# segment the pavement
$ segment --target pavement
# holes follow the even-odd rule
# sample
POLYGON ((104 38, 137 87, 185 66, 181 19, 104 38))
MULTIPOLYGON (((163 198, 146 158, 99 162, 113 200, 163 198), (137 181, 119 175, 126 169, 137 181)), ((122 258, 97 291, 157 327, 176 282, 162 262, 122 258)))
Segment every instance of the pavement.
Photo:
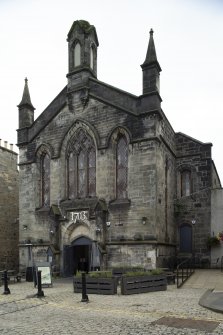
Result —
MULTIPOLYGON (((223 314, 200 305, 200 301, 209 291, 223 298, 223 274, 218 270, 196 270, 189 280, 178 290, 175 285, 168 285, 167 291, 154 292, 124 296, 118 291, 117 295, 109 296, 90 294, 88 303, 81 302, 82 294, 73 293, 72 279, 54 279, 52 287, 43 288, 44 297, 40 298, 35 297, 37 290, 31 282, 11 283, 9 286, 11 294, 6 295, 0 294, 0 335, 11 334, 25 335, 29 334, 44 335, 64 335, 103 334, 142 335, 146 334, 157 335, 187 335, 196 334, 201 335, 213 334, 223 334, 223 314)), ((4 293, 4 287, 0 286, 0 292, 4 293)))
POLYGON ((199 301, 199 304, 204 307, 220 313, 223 313, 223 274, 220 270, 216 270, 213 269, 209 270, 196 270, 195 274, 185 283, 184 288, 188 287, 195 288, 202 288, 202 287, 207 289, 205 293, 202 296, 199 301))

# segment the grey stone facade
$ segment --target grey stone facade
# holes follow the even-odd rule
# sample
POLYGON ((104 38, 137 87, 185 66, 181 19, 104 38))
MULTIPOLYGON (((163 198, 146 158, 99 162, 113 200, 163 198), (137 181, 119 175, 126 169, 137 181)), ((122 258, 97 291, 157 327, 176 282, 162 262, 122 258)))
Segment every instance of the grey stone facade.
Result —
MULTIPOLYGON (((34 108, 31 102, 26 79, 22 101, 19 105, 18 145, 20 152, 20 264, 24 267, 33 262, 49 259, 62 274, 72 274, 84 259, 87 267, 136 266, 159 267, 178 250, 180 226, 185 223, 190 226, 193 217, 200 223, 195 228, 196 252, 199 256, 207 252, 204 242, 210 232, 210 191, 212 187, 212 174, 211 145, 202 143, 183 134, 175 133, 161 109, 161 99, 159 91, 159 78, 161 69, 157 59, 152 30, 150 36, 146 59, 142 65, 143 77, 142 96, 135 96, 97 80, 97 53, 98 41, 95 28, 85 21, 75 21, 67 35, 69 63, 68 84, 34 122, 34 108), (75 189, 76 195, 70 196, 70 184, 69 155, 73 149, 79 163, 80 153, 87 147, 87 156, 91 148, 95 148, 95 168, 96 193, 81 195, 75 189), (118 144, 121 137, 127 145, 127 187, 122 195, 118 196, 118 144), (193 195, 182 197, 181 190, 181 174, 183 170, 190 171, 191 185, 190 191, 193 195), (42 159, 47 156, 50 160, 48 178, 42 159), (46 206, 43 202, 46 183, 47 185, 46 206)), ((72 187, 80 189, 82 168, 76 163, 77 176, 72 187)), ((93 166, 89 166, 84 170, 87 174, 93 166)), ((219 177, 214 179, 220 185, 219 177)))
POLYGON ((18 248, 19 240, 19 202, 18 198, 19 188, 19 179, 17 165, 17 159, 18 155, 13 150, 12 144, 10 147, 6 141, 3 145, 3 140, 0 140, 0 210, 1 214, 0 223, 0 270, 9 269, 13 269, 18 270, 19 264, 19 246, 18 248))

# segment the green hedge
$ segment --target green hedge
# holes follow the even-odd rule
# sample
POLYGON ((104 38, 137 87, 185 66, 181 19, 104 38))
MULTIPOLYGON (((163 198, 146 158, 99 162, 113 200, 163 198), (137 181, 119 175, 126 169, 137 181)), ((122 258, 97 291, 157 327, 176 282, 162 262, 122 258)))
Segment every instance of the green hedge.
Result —
MULTIPOLYGON (((110 271, 94 271, 87 273, 87 276, 93 278, 111 278, 112 276, 112 272, 110 271)), ((76 277, 81 277, 82 273, 83 272, 77 272, 76 277)))
MULTIPOLYGON (((128 271, 124 274, 122 275, 125 276, 129 277, 132 276, 137 276, 154 275, 158 275, 163 273, 164 272, 160 269, 156 269, 148 271, 146 271, 138 269, 132 269, 132 271, 128 271)), ((91 278, 111 278, 112 276, 112 271, 93 271, 88 273, 87 272, 87 276, 91 278)), ((76 275, 76 277, 81 277, 82 273, 83 272, 77 272, 76 275)))
POLYGON ((126 272, 123 276, 131 277, 132 276, 142 276, 155 275, 159 275, 163 273, 164 272, 160 269, 152 269, 154 270, 146 271, 130 271, 126 272))

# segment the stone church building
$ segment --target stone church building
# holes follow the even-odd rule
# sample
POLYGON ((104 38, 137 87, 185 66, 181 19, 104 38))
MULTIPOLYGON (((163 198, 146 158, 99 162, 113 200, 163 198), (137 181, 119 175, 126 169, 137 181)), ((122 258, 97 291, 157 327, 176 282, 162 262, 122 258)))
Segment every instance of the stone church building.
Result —
POLYGON ((19 150, 20 188, 20 265, 24 268, 41 261, 49 261, 55 269, 64 275, 71 275, 78 269, 103 269, 115 266, 141 266, 153 268, 163 265, 168 258, 179 253, 194 254, 199 258, 209 254, 206 242, 211 233, 211 189, 222 187, 211 156, 212 143, 203 143, 182 133, 175 133, 161 108, 161 100, 159 86, 161 67, 157 59, 152 30, 151 29, 145 60, 142 65, 142 95, 135 96, 98 80, 97 75, 97 50, 99 43, 95 27, 82 19, 74 22, 67 36, 68 46, 68 65, 67 84, 36 120, 34 120, 34 107, 31 102, 28 86, 26 78, 22 100, 18 106, 19 112, 18 144, 19 150))

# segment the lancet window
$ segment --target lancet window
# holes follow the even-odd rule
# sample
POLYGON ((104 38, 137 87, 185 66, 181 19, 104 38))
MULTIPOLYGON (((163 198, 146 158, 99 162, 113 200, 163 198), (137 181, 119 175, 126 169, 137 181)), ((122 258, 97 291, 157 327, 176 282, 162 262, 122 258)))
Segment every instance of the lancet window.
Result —
POLYGON ((128 175, 128 144, 126 138, 122 135, 118 140, 117 144, 116 155, 116 195, 118 199, 122 199, 127 198, 128 175))
POLYGON ((181 172, 181 196, 188 196, 192 193, 192 189, 191 172, 190 170, 185 170, 181 172))
POLYGON ((50 204, 50 157, 47 153, 43 153, 41 157, 41 196, 42 206, 45 207, 49 206, 50 204))

